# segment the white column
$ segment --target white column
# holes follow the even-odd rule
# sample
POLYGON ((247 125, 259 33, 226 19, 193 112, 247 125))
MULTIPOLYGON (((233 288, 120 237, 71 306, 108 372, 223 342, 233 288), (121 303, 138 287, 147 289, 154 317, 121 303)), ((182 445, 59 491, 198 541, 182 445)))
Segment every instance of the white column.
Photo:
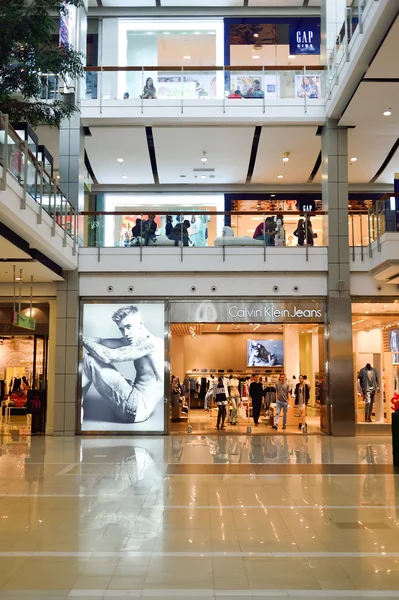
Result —
POLYGON ((284 366, 285 374, 290 382, 295 374, 297 380, 298 380, 300 365, 299 340, 299 326, 295 324, 284 326, 284 366))
POLYGON ((54 431, 54 406, 56 389, 55 388, 55 369, 56 347, 56 325, 57 313, 56 309, 57 303, 55 299, 49 299, 49 328, 48 351, 47 378, 47 405, 46 428, 46 435, 53 435, 54 431))

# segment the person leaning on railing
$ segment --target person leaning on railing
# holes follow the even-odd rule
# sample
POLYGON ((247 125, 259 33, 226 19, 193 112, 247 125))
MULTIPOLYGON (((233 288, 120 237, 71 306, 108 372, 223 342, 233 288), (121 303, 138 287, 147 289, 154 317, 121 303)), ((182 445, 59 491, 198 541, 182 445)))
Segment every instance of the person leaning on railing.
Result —
POLYGON ((153 80, 150 76, 146 81, 145 85, 143 89, 143 93, 141 97, 143 99, 156 99, 156 88, 154 87, 153 80))

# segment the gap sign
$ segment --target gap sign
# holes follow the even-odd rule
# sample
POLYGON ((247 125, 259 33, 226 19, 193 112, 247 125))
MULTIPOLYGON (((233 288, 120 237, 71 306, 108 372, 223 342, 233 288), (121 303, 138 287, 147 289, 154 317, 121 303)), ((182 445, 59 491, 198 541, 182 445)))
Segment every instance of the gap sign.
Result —
POLYGON ((31 330, 35 330, 36 322, 34 318, 27 316, 21 313, 14 311, 11 314, 11 324, 25 329, 31 330))
POLYGON ((290 54, 293 55, 313 55, 311 54, 320 55, 320 22, 316 19, 311 20, 309 19, 302 19, 290 24, 289 28, 290 38, 290 54))

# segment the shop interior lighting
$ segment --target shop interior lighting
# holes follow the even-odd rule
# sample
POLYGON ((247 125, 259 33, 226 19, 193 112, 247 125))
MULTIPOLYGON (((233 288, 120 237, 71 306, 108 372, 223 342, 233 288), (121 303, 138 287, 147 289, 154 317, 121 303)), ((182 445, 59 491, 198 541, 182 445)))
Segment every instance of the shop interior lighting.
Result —
POLYGON ((187 60, 191 59, 191 56, 189 55, 185 55, 184 54, 183 59, 187 60))
POLYGON ((282 159, 284 163, 285 163, 289 161, 290 152, 285 152, 284 155, 283 159, 282 159))
POLYGON ((358 160, 357 157, 353 157, 349 160, 352 162, 356 162, 358 160))
POLYGON ((127 177, 128 176, 124 175, 123 174, 122 179, 127 179, 127 177))
POLYGON ((274 198, 275 196, 275 194, 271 194, 271 197, 274 198))
POLYGON ((218 324, 217 329, 217 331, 219 331, 221 326, 222 325, 218 324))
POLYGON ((254 33, 253 36, 253 37, 258 38, 259 36, 259 34, 258 33, 254 33))
POLYGON ((206 151, 203 151, 202 153, 201 162, 205 164, 207 161, 208 160, 206 156, 206 151))
POLYGON ((253 55, 252 58, 254 59, 258 59, 261 57, 258 55, 253 55))
POLYGON ((125 161, 124 160, 123 158, 117 158, 117 162, 121 164, 125 161))
POLYGON ((208 177, 205 175, 201 175, 201 179, 205 179, 208 177))
POLYGON ((284 176, 281 174, 277 176, 277 178, 282 179, 284 176))
POLYGON ((253 330, 254 331, 256 331, 260 326, 260 324, 256 324, 253 330))
POLYGON ((390 116, 392 113, 391 108, 388 108, 388 109, 384 111, 383 115, 386 116, 390 116))

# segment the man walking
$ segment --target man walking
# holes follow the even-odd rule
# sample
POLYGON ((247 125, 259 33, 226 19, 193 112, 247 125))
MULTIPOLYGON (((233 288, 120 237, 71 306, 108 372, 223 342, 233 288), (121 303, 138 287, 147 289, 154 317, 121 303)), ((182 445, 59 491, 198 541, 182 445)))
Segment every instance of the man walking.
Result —
POLYGON ((264 397, 263 386, 259 379, 259 375, 254 373, 253 380, 250 385, 249 394, 252 401, 253 418, 255 426, 259 426, 259 418, 261 410, 262 401, 263 395, 264 397))
POLYGON ((279 419, 281 410, 283 410, 283 430, 286 429, 287 422, 287 418, 288 404, 291 397, 290 392, 290 387, 288 383, 286 383, 286 377, 284 373, 281 373, 279 377, 279 381, 276 385, 276 415, 274 421, 273 429, 277 431, 278 427, 279 419))

